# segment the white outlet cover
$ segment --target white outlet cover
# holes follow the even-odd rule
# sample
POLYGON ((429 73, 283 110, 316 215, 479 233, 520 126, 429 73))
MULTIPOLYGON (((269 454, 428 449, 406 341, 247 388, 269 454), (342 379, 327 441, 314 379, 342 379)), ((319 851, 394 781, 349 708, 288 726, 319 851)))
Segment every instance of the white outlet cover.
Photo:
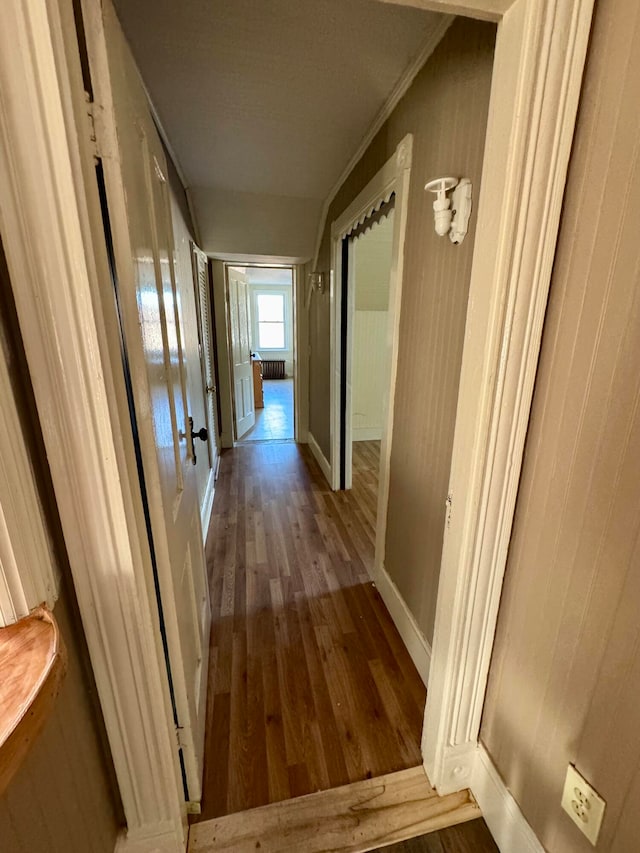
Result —
POLYGON ((569 765, 567 772, 561 803, 562 807, 592 844, 596 844, 604 816, 606 803, 589 783, 581 776, 573 765, 569 765))

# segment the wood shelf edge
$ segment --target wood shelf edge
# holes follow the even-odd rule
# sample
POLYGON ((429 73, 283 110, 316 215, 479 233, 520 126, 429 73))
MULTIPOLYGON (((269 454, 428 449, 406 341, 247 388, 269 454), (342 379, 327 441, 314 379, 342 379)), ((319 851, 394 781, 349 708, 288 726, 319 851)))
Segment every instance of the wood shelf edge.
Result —
POLYGON ((44 605, 14 624, 0 629, 0 735, 0 797, 20 767, 49 716, 66 670, 66 653, 57 624, 52 614, 44 605))

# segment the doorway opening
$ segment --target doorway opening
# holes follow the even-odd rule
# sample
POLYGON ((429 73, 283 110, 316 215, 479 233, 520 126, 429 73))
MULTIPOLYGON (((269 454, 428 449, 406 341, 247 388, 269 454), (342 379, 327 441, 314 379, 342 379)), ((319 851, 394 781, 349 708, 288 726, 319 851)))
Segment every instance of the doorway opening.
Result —
POLYGON ((227 267, 227 295, 231 359, 234 443, 277 441, 293 441, 295 437, 295 395, 294 391, 295 349, 294 271, 292 267, 276 267, 243 265, 227 267))
POLYGON ((342 244, 341 344, 340 489, 350 489, 356 483, 376 504, 381 445, 385 420, 385 403, 389 391, 390 343, 388 334, 390 284, 393 254, 393 236, 395 193, 343 239, 342 244))

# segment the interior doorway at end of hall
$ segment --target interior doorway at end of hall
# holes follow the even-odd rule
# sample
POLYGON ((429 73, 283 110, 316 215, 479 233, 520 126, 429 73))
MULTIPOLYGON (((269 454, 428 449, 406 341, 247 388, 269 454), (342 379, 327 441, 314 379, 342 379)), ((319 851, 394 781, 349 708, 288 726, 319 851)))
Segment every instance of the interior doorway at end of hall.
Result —
POLYGON ((277 441, 292 441, 295 437, 295 402, 294 387, 295 339, 293 269, 288 267, 247 266, 228 267, 229 333, 232 357, 234 424, 235 443, 277 441))
POLYGON ((378 211, 343 239, 343 255, 347 268, 342 275, 348 286, 343 291, 343 353, 346 363, 342 372, 344 401, 342 423, 341 488, 352 488, 357 495, 361 508, 376 529, 380 467, 381 445, 385 427, 391 353, 388 340, 390 279, 393 253, 394 197, 378 211))

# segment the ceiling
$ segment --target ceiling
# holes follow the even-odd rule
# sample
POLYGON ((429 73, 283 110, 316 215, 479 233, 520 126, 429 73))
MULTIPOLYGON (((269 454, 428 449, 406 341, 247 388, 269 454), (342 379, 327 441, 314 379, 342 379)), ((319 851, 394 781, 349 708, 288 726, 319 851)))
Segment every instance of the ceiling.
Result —
POLYGON ((440 23, 440 14, 368 0, 146 0, 115 0, 117 11, 157 113, 190 193, 204 250, 218 256, 248 255, 309 257, 312 252, 322 204, 404 72, 440 23))

